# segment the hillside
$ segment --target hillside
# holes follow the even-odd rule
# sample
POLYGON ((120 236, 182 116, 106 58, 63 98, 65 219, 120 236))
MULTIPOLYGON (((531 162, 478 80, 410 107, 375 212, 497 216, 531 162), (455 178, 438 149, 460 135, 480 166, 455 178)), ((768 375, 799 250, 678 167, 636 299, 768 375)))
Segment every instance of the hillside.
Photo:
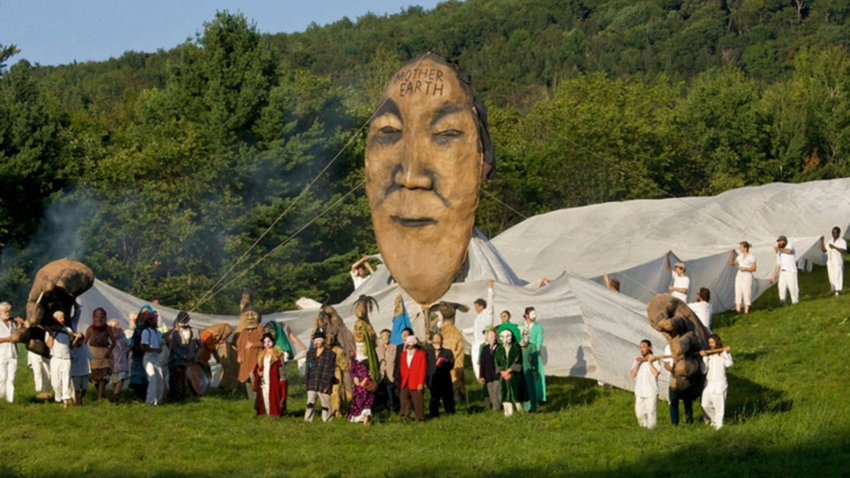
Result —
POLYGON ((0 475, 11 477, 131 476, 273 476, 310 477, 407 476, 496 477, 573 475, 586 477, 655 476, 739 477, 756 476, 842 476, 850 457, 850 403, 845 398, 850 371, 842 353, 850 339, 850 297, 833 298, 824 292, 825 270, 817 267, 814 273, 801 275, 802 303, 778 309, 773 289, 754 304, 755 311, 746 317, 720 316, 715 330, 732 349, 735 365, 729 369, 730 384, 726 426, 718 432, 702 424, 670 426, 666 404, 659 405, 659 425, 653 432, 638 428, 633 412, 633 396, 628 392, 600 387, 588 380, 550 379, 550 402, 535 414, 521 414, 507 420, 499 414, 482 411, 480 385, 469 383, 471 402, 461 406, 458 414, 418 425, 379 413, 379 422, 367 428, 337 420, 327 424, 302 422, 305 396, 301 385, 292 385, 288 416, 280 420, 254 417, 249 402, 218 395, 181 405, 168 404, 155 409, 132 403, 88 403, 82 408, 67 409, 34 402, 30 375, 21 363, 16 405, 0 407, 0 475))
POLYGON ((242 287, 254 288, 262 310, 290 309, 299 296, 337 300, 349 293, 348 265, 376 249, 366 201, 361 188, 365 125, 389 75, 416 54, 430 50, 454 58, 473 75, 474 86, 489 106, 491 132, 498 159, 496 179, 485 184, 476 225, 491 237, 533 214, 606 201, 713 194, 742 186, 850 176, 850 45, 849 7, 838 1, 718 0, 471 0, 446 2, 429 11, 414 7, 390 16, 367 15, 292 34, 261 35, 249 19, 223 11, 201 26, 196 39, 168 51, 127 53, 109 61, 45 67, 14 61, 13 48, 0 47, 0 294, 20 308, 33 275, 45 262, 66 256, 86 262, 102 280, 139 297, 154 297, 177 308, 191 308, 210 290, 218 293, 202 306, 206 312, 233 313, 242 287))

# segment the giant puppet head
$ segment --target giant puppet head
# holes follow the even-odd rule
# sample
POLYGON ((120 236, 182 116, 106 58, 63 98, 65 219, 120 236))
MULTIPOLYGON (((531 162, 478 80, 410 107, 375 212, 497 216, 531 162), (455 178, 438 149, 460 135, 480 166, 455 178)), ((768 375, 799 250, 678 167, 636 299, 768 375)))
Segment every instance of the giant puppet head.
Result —
POLYGON ((480 186, 483 179, 492 175, 495 161, 486 122, 486 109, 474 96, 469 77, 444 59, 429 53, 414 59, 396 73, 386 86, 369 128, 365 160, 366 186, 377 243, 383 259, 393 277, 412 298, 421 304, 430 305, 443 295, 462 270, 473 228, 480 186))

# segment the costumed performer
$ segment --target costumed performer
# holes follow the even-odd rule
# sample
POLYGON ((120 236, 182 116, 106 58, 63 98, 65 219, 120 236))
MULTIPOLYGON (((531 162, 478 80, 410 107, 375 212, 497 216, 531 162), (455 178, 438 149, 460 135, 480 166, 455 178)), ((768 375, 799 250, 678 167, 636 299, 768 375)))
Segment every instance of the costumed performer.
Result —
POLYGON ((262 317, 258 311, 250 305, 243 310, 240 320, 240 325, 244 321, 244 329, 240 331, 236 344, 237 348, 237 361, 239 364, 239 374, 238 378, 239 382, 243 383, 248 396, 249 401, 256 402, 255 388, 251 380, 252 373, 257 364, 258 353, 262 348, 262 340, 263 330, 259 327, 262 317))
POLYGON ((110 380, 110 384, 113 388, 113 395, 116 400, 122 389, 124 384, 129 378, 129 356, 130 350, 129 341, 121 328, 120 322, 116 319, 110 319, 106 324, 111 328, 116 339, 116 343, 112 350, 112 357, 113 363, 112 374, 110 380))
POLYGON ((325 335, 323 331, 319 330, 313 334, 313 348, 307 354, 305 380, 307 391, 307 402, 305 414, 305 421, 312 422, 315 414, 315 403, 318 398, 321 403, 321 415, 324 422, 329 421, 332 417, 330 411, 331 406, 329 393, 330 393, 334 376, 334 368, 336 364, 336 353, 325 348, 325 335))
POLYGON ((53 317, 60 327, 48 333, 46 344, 51 351, 51 378, 55 401, 63 403, 63 409, 73 402, 71 379, 71 348, 74 343, 82 340, 82 335, 74 332, 70 327, 65 324, 66 318, 63 311, 55 311, 53 317))
MULTIPOLYGON (((355 347, 355 354, 352 358, 351 363, 351 374, 353 381, 353 398, 351 404, 350 412, 348 417, 351 422, 363 422, 367 424, 370 422, 374 400, 374 392, 368 389, 376 385, 374 380, 370 375, 370 358, 367 354, 367 341, 357 341, 355 347)), ((357 334, 355 331, 355 339, 357 334)))
POLYGON ((523 372, 523 354, 519 345, 513 343, 513 334, 506 330, 500 334, 501 345, 497 348, 495 359, 497 371, 500 375, 500 394, 505 416, 510 417, 514 412, 522 409, 522 402, 527 401, 527 392, 523 372))
POLYGON ((728 388, 726 369, 732 366, 733 362, 729 347, 724 347, 720 338, 717 334, 713 334, 708 339, 709 350, 723 350, 722 352, 709 355, 704 351, 699 351, 703 361, 702 365, 706 374, 706 384, 701 396, 701 405, 710 423, 716 430, 722 428, 725 411, 725 405, 728 388))
POLYGON ((522 404, 526 411, 535 411, 540 403, 546 401, 546 392, 545 373, 543 361, 541 354, 543 349, 543 327, 536 322, 537 318, 536 310, 532 307, 526 307, 524 317, 526 323, 522 332, 523 368, 528 394, 528 400, 522 404))
POLYGON ((404 339, 402 336, 402 332, 404 329, 408 329, 412 330, 412 326, 402 295, 398 294, 395 300, 394 307, 394 315, 392 323, 392 328, 390 341, 393 345, 400 346, 399 348, 403 348, 404 344, 404 339))
POLYGON ((222 361, 217 350, 223 345, 226 345, 227 340, 233 332, 232 326, 225 323, 209 326, 201 332, 200 336, 203 349, 199 358, 199 363, 209 367, 209 361, 211 357, 215 359, 220 364, 222 361))
POLYGON ((200 334, 196 328, 190 326, 190 315, 184 311, 180 311, 175 321, 177 327, 170 332, 168 340, 170 351, 168 366, 170 370, 170 394, 179 401, 194 393, 189 381, 187 368, 198 361, 202 351, 202 344, 200 334))
POLYGON ((438 312, 443 316, 443 324, 441 329, 441 333, 443 340, 443 347, 450 350, 455 358, 455 362, 451 372, 452 380, 456 403, 467 398, 464 379, 464 366, 463 362, 464 354, 464 346, 461 331, 456 327, 455 322, 456 311, 468 312, 469 308, 460 304, 448 302, 440 302, 436 307, 438 312))
POLYGON ((270 333, 265 333, 262 338, 263 349, 259 352, 256 365, 252 373, 256 396, 255 409, 257 415, 266 415, 276 417, 282 416, 287 398, 286 391, 286 354, 275 346, 274 339, 270 333))
POLYGON ((426 354, 418 345, 418 339, 413 335, 409 335, 405 340, 405 348, 399 366, 399 383, 401 405, 400 410, 400 417, 405 420, 408 416, 412 405, 416 417, 419 422, 425 422, 423 393, 425 381, 427 377, 427 364, 428 360, 426 354))
POLYGON ((98 307, 93 312, 92 325, 86 330, 84 342, 88 345, 92 357, 90 361, 91 372, 88 379, 97 389, 97 400, 103 399, 106 387, 111 378, 113 366, 112 352, 117 344, 117 341, 112 328, 107 325, 107 315, 105 309, 98 307))
POLYGON ((674 297, 687 303, 690 285, 690 281, 689 277, 685 275, 686 269, 686 264, 680 261, 675 263, 671 268, 670 259, 673 251, 669 251, 666 255, 666 269, 670 274, 671 272, 672 284, 668 286, 669 293, 674 297))
MULTIPOLYGON (((744 309, 744 314, 748 313, 752 301, 753 275, 757 268, 756 258, 755 255, 750 253, 751 245, 746 241, 742 241, 739 245, 740 253, 737 254, 733 248, 729 265, 737 267, 734 285, 734 298, 736 314, 740 314, 742 304, 744 309)), ((710 324, 705 326, 710 329, 710 324)))
POLYGON ((631 371, 631 375, 635 380, 635 411, 640 427, 651 429, 655 427, 657 422, 657 410, 658 388, 657 379, 660 372, 654 364, 655 358, 652 354, 652 343, 645 339, 640 342, 640 352, 641 356, 636 358, 631 371))
POLYGON ((335 335, 331 334, 325 334, 326 339, 325 348, 331 351, 335 354, 335 364, 333 372, 333 377, 332 386, 330 394, 331 412, 333 417, 341 417, 348 414, 348 412, 352 397, 348 392, 344 384, 344 376, 350 377, 350 359, 336 339, 335 335))
POLYGON ((395 378, 397 346, 391 342, 391 330, 385 329, 380 332, 380 342, 376 349, 376 353, 380 366, 380 380, 379 385, 386 393, 388 402, 387 404, 390 411, 394 411, 397 394, 395 383, 395 378))

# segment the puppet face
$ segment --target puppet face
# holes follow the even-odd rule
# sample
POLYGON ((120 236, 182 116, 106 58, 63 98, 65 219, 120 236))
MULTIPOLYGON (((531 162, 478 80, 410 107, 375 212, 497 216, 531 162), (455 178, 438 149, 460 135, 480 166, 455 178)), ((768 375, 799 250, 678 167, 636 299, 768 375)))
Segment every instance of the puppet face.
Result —
POLYGON ((263 340, 263 344, 264 348, 269 349, 273 347, 274 343, 272 339, 268 337, 265 337, 263 340))
POLYGON ((504 330, 499 336, 503 344, 508 345, 512 344, 513 340, 513 334, 508 330, 504 330))
POLYGON ((259 327, 260 322, 261 318, 259 313, 255 310, 251 309, 247 309, 241 314, 245 321, 245 328, 249 329, 253 329, 259 327))
POLYGON ((387 85, 382 96, 382 105, 375 114, 370 126, 365 157, 366 187, 378 248, 393 277, 412 298, 422 304, 431 304, 440 298, 461 272, 473 228, 483 167, 483 152, 470 91, 462 86, 453 68, 426 58, 399 70, 387 85))
POLYGON ((365 357, 366 355, 366 346, 365 342, 356 342, 355 345, 355 352, 357 357, 365 357))

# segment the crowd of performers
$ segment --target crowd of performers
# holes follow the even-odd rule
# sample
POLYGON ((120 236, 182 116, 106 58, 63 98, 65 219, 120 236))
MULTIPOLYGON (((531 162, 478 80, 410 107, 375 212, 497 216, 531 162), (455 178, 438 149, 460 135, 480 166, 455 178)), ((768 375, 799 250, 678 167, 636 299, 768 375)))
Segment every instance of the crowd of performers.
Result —
MULTIPOLYGON (((139 400, 155 406, 162 404, 167 391, 169 400, 180 401, 195 394, 187 371, 196 365, 208 370, 211 358, 222 365, 221 387, 244 388, 258 415, 280 416, 285 413, 288 394, 287 363, 296 361, 308 399, 304 419, 311 422, 318 413, 323 421, 344 417, 353 422, 370 423, 375 405, 384 406, 406 418, 412 413, 418 421, 426 420, 425 397, 429 393, 428 415, 454 414, 457 401, 466 401, 463 334, 470 336, 473 371, 483 390, 485 406, 509 416, 518 410, 533 411, 547 399, 543 358, 543 330, 533 306, 524 309, 521 324, 513 323, 510 311, 501 311, 499 323, 495 322, 493 280, 489 280, 486 298, 474 301, 476 314, 472 327, 460 331, 455 324, 456 310, 466 311, 466 306, 443 301, 431 307, 426 341, 414 335, 401 295, 396 298, 392 328, 375 333, 370 320, 378 305, 371 297, 363 296, 354 304, 355 324, 350 330, 332 306, 321 306, 307 346, 284 324, 273 321, 262 324, 262 316, 244 297, 239 325, 219 324, 200 330, 191 326, 189 313, 180 312, 170 330, 154 308, 156 300, 129 317, 130 327, 123 331, 117 319, 108 320, 103 307, 92 311, 92 324, 83 334, 76 330, 81 308, 69 319, 60 310, 53 315, 60 328, 45 335, 50 357, 28 352, 28 365, 32 368, 36 392, 46 397, 51 387, 53 399, 64 406, 81 405, 91 383, 101 401, 109 388, 115 398, 127 384, 139 400)), ((733 364, 729 347, 724 347, 718 334, 708 338, 709 352, 703 351, 700 380, 684 395, 669 389, 671 424, 679 424, 679 401, 684 402, 685 422, 693 422, 693 401, 700 399, 707 422, 718 429, 722 426, 727 392, 726 369, 733 364)), ((663 369, 670 373, 673 362, 668 344, 662 357, 653 356, 651 341, 643 340, 630 373, 635 380, 635 411, 640 425, 652 429, 657 423, 658 376, 663 369)), ((22 318, 11 319, 11 304, 0 302, 0 396, 13 401, 18 349, 10 338, 15 328, 23 326, 22 318)), ((798 303, 796 250, 782 235, 775 246, 776 262, 770 281, 779 281, 779 300, 798 303)), ((747 242, 741 242, 729 261, 736 268, 735 311, 749 312, 756 261, 747 242)), ((843 260, 848 246, 836 226, 829 241, 821 237, 821 249, 826 254, 830 289, 837 296, 843 288, 843 260)), ((686 302, 690 286, 684 262, 670 263, 670 253, 665 264, 672 277, 668 293, 686 302)), ((710 333, 712 316, 709 289, 699 288, 696 301, 687 305, 710 333)), ((367 256, 352 266, 352 276, 357 286, 369 278, 367 256)), ((619 282, 604 275, 606 286, 619 293, 619 282)), ((548 284, 543 278, 537 287, 548 284)))

